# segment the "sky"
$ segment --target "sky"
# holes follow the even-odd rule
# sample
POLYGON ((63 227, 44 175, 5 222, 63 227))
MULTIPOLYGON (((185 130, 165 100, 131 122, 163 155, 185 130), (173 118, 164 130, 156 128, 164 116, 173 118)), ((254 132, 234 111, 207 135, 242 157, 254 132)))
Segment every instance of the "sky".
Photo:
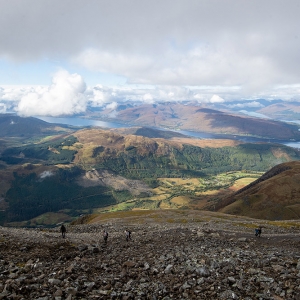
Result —
POLYGON ((159 101, 195 101, 199 103, 224 103, 245 100, 245 106, 256 106, 256 99, 281 99, 287 101, 300 101, 300 33, 300 0, 253 0, 249 1, 217 0, 88 0, 0 0, 0 113, 15 112, 22 116, 57 116, 84 113, 88 107, 113 107, 123 101, 140 101, 148 103, 159 101))

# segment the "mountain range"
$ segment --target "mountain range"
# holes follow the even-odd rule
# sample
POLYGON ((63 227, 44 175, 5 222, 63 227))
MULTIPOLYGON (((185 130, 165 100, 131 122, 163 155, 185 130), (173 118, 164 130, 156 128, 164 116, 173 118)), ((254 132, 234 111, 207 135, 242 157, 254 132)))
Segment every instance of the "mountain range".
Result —
MULTIPOLYGON (((299 218, 300 213, 297 183, 296 179, 300 171, 299 165, 300 155, 299 150, 275 143, 269 143, 270 139, 295 140, 299 139, 299 130, 296 124, 247 117, 201 107, 178 104, 164 104, 139 107, 122 106, 118 111, 118 120, 123 123, 152 125, 149 127, 135 127, 108 129, 95 128, 84 128, 48 123, 35 118, 23 118, 13 115, 0 115, 1 139, 0 144, 0 220, 2 224, 17 226, 53 225, 60 221, 72 220, 82 214, 119 210, 154 209, 204 209, 271 220, 299 218), (233 134, 260 137, 269 141, 264 143, 248 143, 230 139, 197 139, 186 136, 176 131, 161 130, 157 127, 179 128, 188 130, 212 132, 229 136, 233 134)), ((100 117, 105 117, 103 111, 100 117)))
POLYGON ((138 126, 144 126, 160 128, 176 129, 227 135, 252 136, 267 139, 289 140, 291 139, 296 140, 300 139, 299 125, 264 118, 256 118, 234 113, 217 110, 197 105, 185 105, 181 103, 157 103, 155 104, 144 104, 133 106, 125 106, 123 105, 116 109, 108 109, 89 114, 90 118, 99 118, 112 121, 116 121, 126 124, 130 124, 138 126))

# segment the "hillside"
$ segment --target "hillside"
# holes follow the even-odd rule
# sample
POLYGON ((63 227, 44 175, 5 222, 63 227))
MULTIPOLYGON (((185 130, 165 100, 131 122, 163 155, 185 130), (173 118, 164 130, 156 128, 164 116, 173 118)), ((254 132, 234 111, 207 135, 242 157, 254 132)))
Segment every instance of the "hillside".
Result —
POLYGON ((104 214, 97 220, 91 217, 90 224, 76 225, 67 225, 66 239, 61 238, 58 227, 51 229, 21 229, 0 227, 1 274, 0 281, 0 295, 1 299, 184 299, 297 299, 300 292, 299 261, 299 221, 277 223, 208 212, 180 210, 157 210, 135 213, 104 214), (259 225, 264 226, 261 238, 254 237, 254 228, 259 225), (131 229, 133 239, 126 243, 124 229, 131 229), (106 245, 103 241, 102 233, 104 229, 110 234, 106 245))
MULTIPOLYGON (((150 126, 185 130, 219 134, 225 134, 247 136, 251 136, 269 139, 287 140, 291 139, 300 140, 299 126, 286 124, 282 122, 237 115, 229 113, 198 106, 189 105, 185 105, 178 103, 160 103, 158 104, 145 104, 127 108, 120 110, 115 113, 115 121, 131 124, 139 126, 150 126)), ((110 114, 107 110, 99 113, 101 118, 106 118, 110 114)))
POLYGON ((300 177, 300 162, 298 161, 291 162, 282 164, 276 166, 255 181, 226 198, 221 201, 217 207, 218 211, 231 214, 242 215, 257 218, 264 218, 272 220, 291 219, 300 219, 300 187, 299 183, 300 177))
POLYGON ((202 209, 209 207, 228 195, 231 190, 236 190, 257 179, 262 173, 280 163, 299 160, 300 154, 297 150, 278 144, 250 144, 227 140, 203 140, 170 136, 166 139, 162 138, 153 138, 132 134, 121 134, 121 130, 104 130, 95 128, 75 131, 72 135, 43 140, 38 143, 30 143, 16 147, 8 147, 3 150, 0 157, 0 210, 0 222, 17 226, 50 225, 64 216, 66 221, 81 214, 105 209, 114 210, 189 208, 202 209), (48 214, 57 213, 57 217, 48 214))
POLYGON ((25 117, 27 118, 22 117, 12 114, 0 114, 0 137, 34 137, 36 136, 64 133, 68 132, 69 134, 71 131, 67 125, 63 125, 51 124, 36 118, 30 117, 25 117))
POLYGON ((256 111, 274 119, 283 120, 291 120, 289 121, 299 120, 300 114, 300 110, 299 103, 297 102, 287 102, 283 101, 283 102, 272 104, 260 109, 260 110, 256 111))
POLYGON ((108 169, 124 176, 129 176, 133 178, 149 177, 167 175, 172 177, 185 175, 190 176, 198 176, 236 170, 242 170, 265 171, 279 163, 298 159, 300 155, 297 150, 282 145, 269 143, 263 144, 250 144, 246 143, 242 144, 228 140, 202 140, 183 138, 173 138, 169 140, 132 135, 122 135, 114 132, 97 129, 79 130, 74 135, 78 140, 76 146, 78 149, 74 163, 80 165, 85 169, 95 168, 108 169))
POLYGON ((115 132, 122 135, 133 135, 142 136, 150 138, 161 138, 165 139, 180 138, 186 138, 187 136, 176 131, 172 131, 158 128, 148 127, 140 127, 135 127, 115 128, 110 129, 110 131, 115 132))

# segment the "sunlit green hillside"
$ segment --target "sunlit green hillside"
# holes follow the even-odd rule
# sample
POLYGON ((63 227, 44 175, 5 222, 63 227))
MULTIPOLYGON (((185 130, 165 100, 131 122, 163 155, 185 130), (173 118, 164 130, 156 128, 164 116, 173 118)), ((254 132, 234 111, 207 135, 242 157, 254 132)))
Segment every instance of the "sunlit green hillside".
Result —
POLYGON ((298 150, 277 144, 254 144, 238 143, 227 140, 213 144, 213 141, 206 141, 177 137, 169 139, 144 137, 131 134, 123 134, 108 130, 92 129, 84 129, 65 137, 42 139, 38 142, 4 148, 0 157, 1 199, 0 204, 2 225, 12 222, 30 222, 25 224, 47 223, 44 218, 35 218, 46 213, 62 213, 69 217, 74 218, 80 215, 96 211, 107 211, 141 209, 166 209, 175 208, 214 209, 217 203, 232 192, 252 182, 274 166, 280 163, 299 160, 300 156, 298 150))

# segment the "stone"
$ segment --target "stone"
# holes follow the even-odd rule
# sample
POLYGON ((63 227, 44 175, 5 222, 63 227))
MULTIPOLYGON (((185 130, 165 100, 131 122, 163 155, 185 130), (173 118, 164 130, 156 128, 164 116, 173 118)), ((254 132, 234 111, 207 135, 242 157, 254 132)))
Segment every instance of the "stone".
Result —
POLYGON ((50 278, 49 280, 48 278, 48 282, 53 285, 60 285, 61 284, 61 280, 53 278, 50 278))
POLYGON ((238 238, 238 241, 241 242, 246 242, 249 240, 247 238, 243 237, 242 238, 238 238))
POLYGON ((88 249, 88 245, 78 245, 78 249, 80 252, 84 251, 88 249))
MULTIPOLYGON (((200 221, 195 224, 189 222, 183 225, 179 223, 143 224, 130 224, 135 237, 134 241, 126 242, 124 235, 124 224, 115 222, 108 224, 96 224, 68 226, 68 240, 61 240, 54 229, 47 229, 47 234, 34 229, 10 228, 0 227, 0 245, 6 251, 1 251, 0 260, 0 299, 6 300, 37 299, 43 300, 134 299, 140 300, 148 298, 152 300, 165 299, 237 299, 241 300, 260 299, 293 299, 298 300, 300 291, 299 227, 283 228, 273 225, 268 225, 268 232, 264 232, 264 238, 255 239, 250 226, 245 226, 241 232, 232 221, 218 219, 218 222, 211 221, 202 226, 200 221), (104 227, 110 234, 108 243, 102 247, 102 233, 104 227), (28 251, 19 251, 22 246, 27 246, 28 251), (99 252, 92 249, 99 248, 99 252)), ((244 223, 252 224, 250 220, 244 219, 244 223)))
POLYGON ((132 261, 127 261, 123 263, 123 267, 127 267, 131 268, 135 266, 135 263, 132 261))
POLYGON ((166 274, 170 274, 172 271, 173 267, 174 266, 170 264, 165 268, 164 273, 166 274))

